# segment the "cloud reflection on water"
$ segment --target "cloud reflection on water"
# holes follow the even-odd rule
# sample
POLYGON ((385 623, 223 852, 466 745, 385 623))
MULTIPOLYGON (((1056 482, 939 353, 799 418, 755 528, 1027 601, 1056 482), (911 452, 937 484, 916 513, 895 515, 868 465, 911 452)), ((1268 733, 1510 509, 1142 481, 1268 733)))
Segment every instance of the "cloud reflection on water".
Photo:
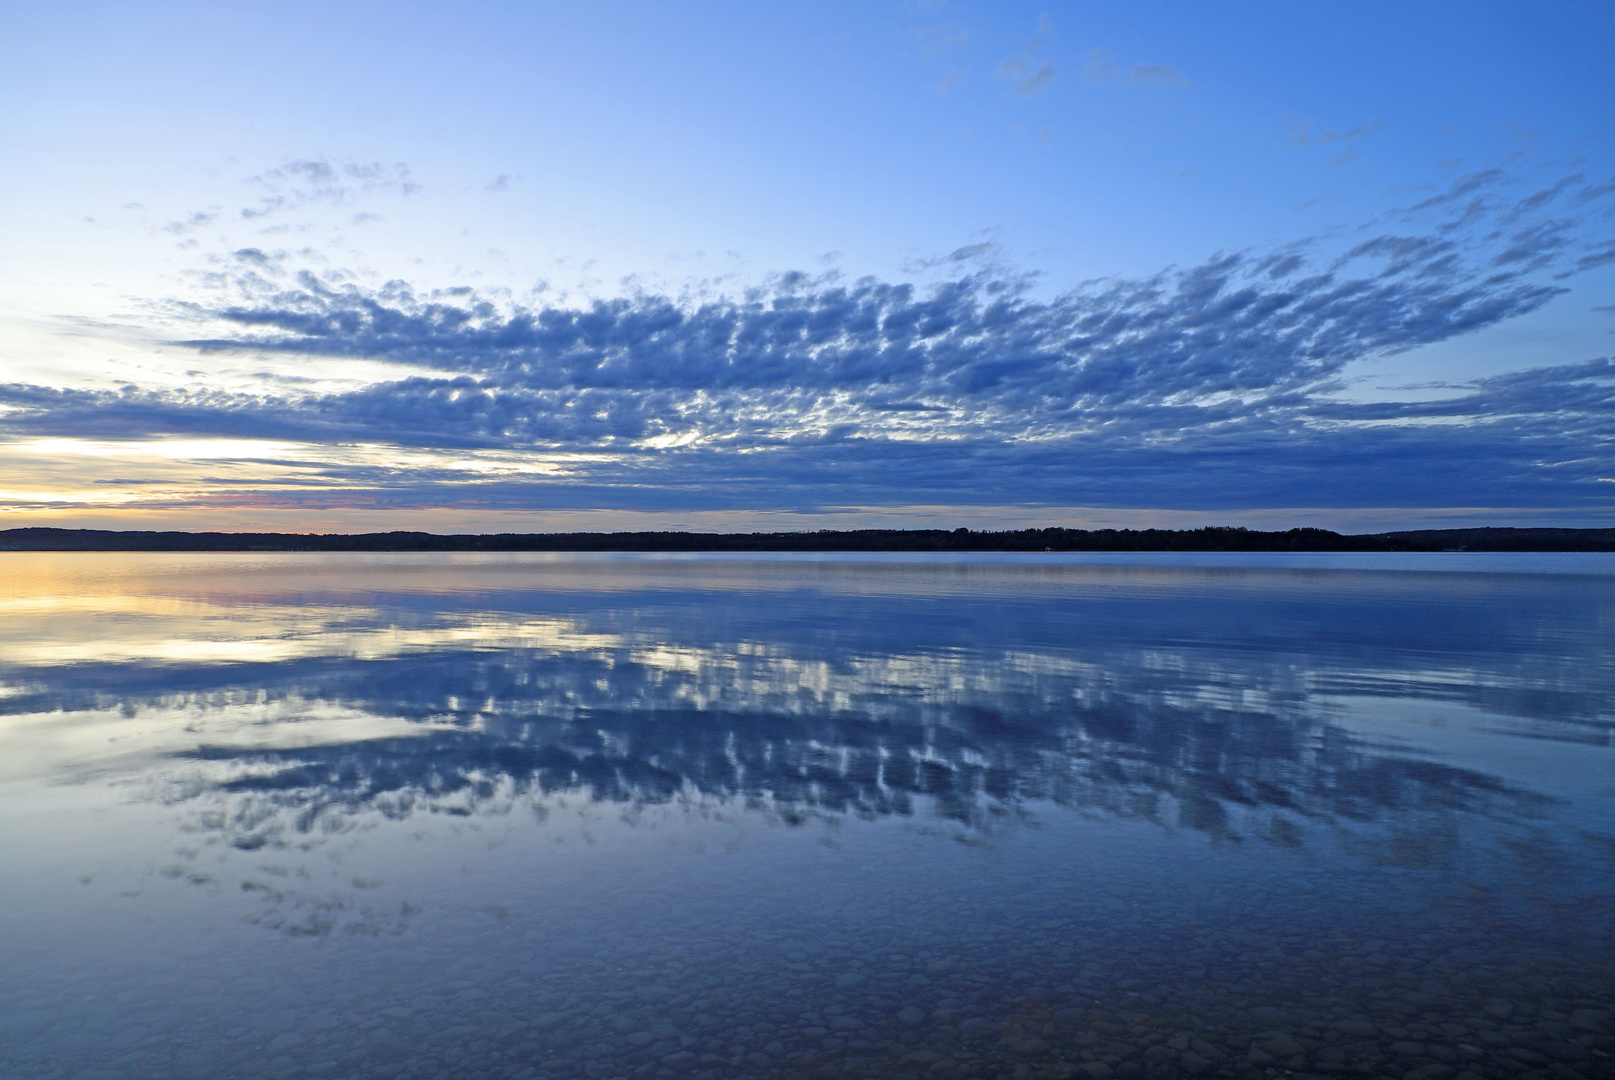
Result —
MULTIPOLYGON (((1234 842, 1254 837, 1296 847, 1322 826, 1377 858, 1444 866, 1464 857, 1470 818, 1518 834, 1553 800, 1490 771, 1354 734, 1348 720, 1385 702, 1467 710, 1552 738, 1608 743, 1615 718, 1610 642, 1597 632, 1615 606, 1610 579, 1073 567, 832 567, 555 562, 421 572, 421 567, 337 560, 260 566, 261 575, 143 577, 97 590, 18 592, 4 649, 5 715, 57 730, 72 716, 92 731, 140 719, 139 769, 164 799, 195 808, 210 833, 237 851, 288 848, 371 821, 429 813, 476 816, 571 799, 638 808, 691 799, 789 824, 826 816, 933 818, 979 834, 1045 803, 1097 818, 1148 820, 1234 842)), ((86 736, 55 752, 61 763, 90 752, 86 736)))

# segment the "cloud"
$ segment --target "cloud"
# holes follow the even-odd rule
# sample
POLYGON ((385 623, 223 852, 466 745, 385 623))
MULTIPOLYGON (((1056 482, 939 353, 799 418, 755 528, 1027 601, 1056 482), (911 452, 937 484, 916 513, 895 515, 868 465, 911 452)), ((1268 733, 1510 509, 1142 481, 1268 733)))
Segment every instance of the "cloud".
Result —
MULTIPOLYGON (((1186 88, 1191 85, 1189 80, 1174 69, 1165 65, 1136 63, 1128 71, 1128 81, 1133 84, 1154 84, 1186 88)), ((1085 81, 1092 83, 1103 83, 1115 81, 1120 77, 1120 71, 1104 48, 1095 48, 1088 53, 1083 75, 1085 81)))
POLYGON ((998 77, 1010 80, 1014 84, 1013 97, 1031 97, 1043 90, 1055 77, 1054 65, 1048 60, 1039 61, 1035 59, 1045 45, 1044 38, 1054 31, 1046 16, 1040 18, 1037 30, 1039 36, 1031 38, 1020 54, 1002 59, 997 68, 998 77))
MULTIPOLYGON (((1344 130, 1330 129, 1314 136, 1306 123, 1297 123, 1290 128, 1288 144, 1300 146, 1327 146, 1364 139, 1381 131, 1383 127, 1382 121, 1375 120, 1363 122, 1344 130)), ((1349 146, 1335 154, 1330 163, 1333 168, 1343 168, 1360 158, 1360 151, 1354 146, 1349 146)))
POLYGON ((961 263, 993 257, 1001 253, 1001 249, 998 244, 991 242, 982 242, 957 248, 947 256, 947 261, 955 263, 961 263))
POLYGON ((1143 83, 1188 88, 1191 84, 1187 77, 1166 65, 1138 63, 1129 70, 1129 81, 1133 83, 1143 83))
POLYGON ((963 84, 964 79, 968 74, 969 68, 952 68, 936 83, 931 87, 939 93, 947 93, 963 84))
POLYGON ((1570 276, 1575 273, 1585 272, 1610 263, 1615 263, 1615 239, 1599 244, 1577 259, 1573 269, 1564 271, 1557 276, 1561 278, 1570 276))
POLYGON ((181 235, 209 225, 217 218, 218 214, 216 210, 194 212, 183 219, 169 222, 162 227, 165 232, 181 235))
POLYGON ((1119 77, 1118 69, 1110 60, 1104 48, 1094 48, 1088 55, 1088 62, 1084 70, 1084 77, 1086 81, 1093 83, 1100 83, 1114 81, 1119 77))
MULTIPOLYGON (((1493 211, 1497 204, 1488 201, 1488 192, 1502 186, 1508 176, 1503 169, 1494 167, 1469 173, 1458 178, 1443 191, 1407 208, 1403 212, 1404 217, 1410 219, 1463 202, 1468 203, 1464 217, 1471 218, 1483 216, 1493 211)), ((1454 223, 1449 220, 1448 227, 1454 223)))
POLYGON ((1000 62, 997 71, 999 76, 1009 79, 1016 84, 1012 94, 1017 97, 1030 97, 1038 93, 1052 81, 1055 75, 1054 69, 1051 61, 1046 60, 1034 68, 1032 62, 1021 57, 1009 57, 1000 62))
POLYGON ((1326 145, 1365 138, 1382 130, 1384 124, 1378 120, 1364 122, 1343 130, 1330 129, 1317 136, 1312 135, 1309 128, 1304 124, 1296 124, 1291 128, 1289 141, 1296 145, 1326 145))
POLYGON ((240 217, 250 220, 265 217, 280 211, 321 204, 340 206, 351 205, 358 196, 378 192, 388 192, 407 197, 420 191, 422 186, 412 179, 409 167, 401 162, 392 164, 349 162, 333 163, 322 160, 297 160, 249 178, 248 182, 264 191, 257 205, 240 209, 240 217))
POLYGON ((1476 380, 1443 400, 1355 403, 1340 396, 1350 366, 1474 332, 1539 309, 1565 290, 1551 278, 1603 257, 1608 244, 1582 242, 1583 220, 1550 210, 1574 203, 1574 184, 1549 203, 1506 199, 1503 179, 1473 175, 1385 219, 1393 227, 1334 251, 1321 240, 1216 255, 1196 265, 1039 295, 991 243, 970 244, 928 264, 947 278, 931 285, 788 272, 734 296, 686 300, 649 291, 578 307, 521 304, 464 288, 422 291, 401 280, 374 287, 288 264, 288 255, 243 247, 218 272, 230 291, 215 302, 174 306, 199 332, 170 343, 199 353, 354 358, 417 367, 419 374, 331 392, 269 381, 261 392, 0 386, 0 438, 145 439, 177 435, 270 439, 324 447, 393 446, 388 462, 352 461, 333 448, 320 476, 330 490, 287 495, 249 486, 188 496, 218 506, 230 500, 538 508, 587 506, 645 509, 869 506, 908 502, 1180 507, 1607 504, 1615 453, 1615 376, 1607 359, 1476 380))

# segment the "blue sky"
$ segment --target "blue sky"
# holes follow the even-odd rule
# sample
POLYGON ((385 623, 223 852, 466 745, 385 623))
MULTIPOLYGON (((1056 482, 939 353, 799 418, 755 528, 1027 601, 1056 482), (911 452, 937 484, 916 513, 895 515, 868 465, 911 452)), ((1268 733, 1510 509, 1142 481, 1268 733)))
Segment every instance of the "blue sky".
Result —
POLYGON ((1444 524, 1610 524, 1615 503, 1615 156, 1607 72, 1615 68, 1615 16, 1600 4, 947 4, 832 5, 56 5, 14 9, 0 54, 0 224, 0 524, 306 529, 802 528, 861 525, 1321 525, 1349 530, 1444 524))

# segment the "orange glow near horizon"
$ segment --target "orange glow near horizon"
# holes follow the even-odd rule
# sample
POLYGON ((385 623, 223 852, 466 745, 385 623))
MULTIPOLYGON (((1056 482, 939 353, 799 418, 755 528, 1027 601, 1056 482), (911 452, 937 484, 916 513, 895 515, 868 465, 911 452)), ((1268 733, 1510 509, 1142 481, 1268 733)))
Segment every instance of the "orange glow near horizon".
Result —
POLYGON ((719 510, 715 511, 610 509, 500 510, 470 506, 301 508, 285 504, 273 506, 199 507, 181 510, 125 506, 0 508, 0 530, 29 527, 76 529, 356 534, 401 530, 446 534, 652 531, 729 532, 784 532, 817 530, 967 528, 989 530, 1058 527, 1090 529, 1191 529, 1209 526, 1242 526, 1265 531, 1314 526, 1344 533, 1392 531, 1397 529, 1497 526, 1597 527, 1600 523, 1589 516, 1564 517, 1541 512, 1482 508, 1444 508, 1436 510, 1292 508, 1233 511, 1186 511, 1092 507, 934 506, 845 507, 822 510, 719 510))

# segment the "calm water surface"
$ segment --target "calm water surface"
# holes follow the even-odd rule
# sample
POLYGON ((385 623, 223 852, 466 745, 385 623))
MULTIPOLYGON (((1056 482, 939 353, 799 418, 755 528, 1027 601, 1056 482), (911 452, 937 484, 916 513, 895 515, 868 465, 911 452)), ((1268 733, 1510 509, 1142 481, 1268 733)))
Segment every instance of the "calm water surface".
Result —
POLYGON ((1014 1077, 1018 1080, 1203 1076, 1610 1077, 1615 1069, 1615 560, 1605 556, 869 558, 393 555, 11 555, 0 561, 0 1077, 84 1078, 1014 1077))

